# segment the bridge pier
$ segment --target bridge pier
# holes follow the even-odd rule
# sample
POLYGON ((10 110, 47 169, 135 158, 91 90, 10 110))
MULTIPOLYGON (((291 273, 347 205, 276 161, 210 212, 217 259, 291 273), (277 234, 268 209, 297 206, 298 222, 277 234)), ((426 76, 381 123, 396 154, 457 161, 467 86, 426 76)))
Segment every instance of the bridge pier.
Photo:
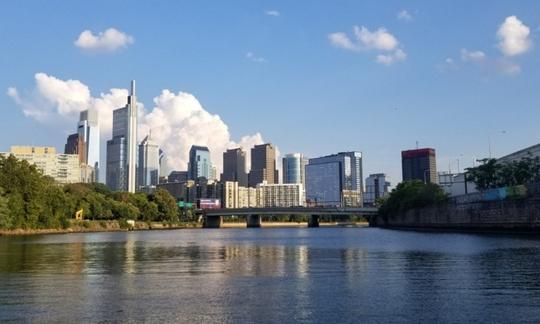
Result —
POLYGON ((223 217, 221 216, 204 216, 203 227, 204 228, 219 228, 222 226, 223 222, 223 217))
POLYGON ((318 215, 310 215, 308 219, 308 227, 319 227, 319 222, 320 216, 318 215))
POLYGON ((261 228, 262 218, 260 215, 251 215, 251 214, 246 216, 247 226, 247 228, 261 228))

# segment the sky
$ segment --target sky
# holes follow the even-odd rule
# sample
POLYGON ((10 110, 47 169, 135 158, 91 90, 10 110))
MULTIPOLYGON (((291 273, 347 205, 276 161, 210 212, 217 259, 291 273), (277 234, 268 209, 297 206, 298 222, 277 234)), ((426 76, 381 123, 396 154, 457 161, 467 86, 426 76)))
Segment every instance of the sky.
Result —
POLYGON ((62 150, 68 134, 75 132, 79 111, 92 107, 99 110, 103 152, 110 135, 112 110, 125 105, 130 80, 137 79, 137 96, 140 103, 140 138, 150 132, 167 152, 169 169, 185 169, 190 144, 208 145, 220 170, 222 150, 237 146, 247 148, 262 142, 275 143, 281 155, 298 151, 311 158, 346 151, 362 151, 364 158, 364 174, 386 172, 394 185, 401 180, 400 151, 418 146, 436 148, 439 171, 456 171, 472 165, 475 159, 501 156, 540 142, 539 111, 540 57, 538 50, 540 27, 540 1, 155 1, 110 1, 2 1, 0 5, 0 151, 7 151, 11 145, 47 145, 62 150))

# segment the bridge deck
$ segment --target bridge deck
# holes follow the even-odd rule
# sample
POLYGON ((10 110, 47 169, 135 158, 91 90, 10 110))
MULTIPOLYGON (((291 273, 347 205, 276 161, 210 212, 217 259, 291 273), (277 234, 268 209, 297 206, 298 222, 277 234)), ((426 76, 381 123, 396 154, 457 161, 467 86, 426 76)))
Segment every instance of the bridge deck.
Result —
POLYGON ((266 215, 290 215, 295 214, 299 215, 303 214, 316 215, 352 215, 369 216, 377 213, 377 208, 363 207, 326 207, 322 208, 312 207, 295 207, 281 208, 277 207, 275 208, 246 208, 224 209, 209 209, 201 211, 207 216, 229 216, 266 215))

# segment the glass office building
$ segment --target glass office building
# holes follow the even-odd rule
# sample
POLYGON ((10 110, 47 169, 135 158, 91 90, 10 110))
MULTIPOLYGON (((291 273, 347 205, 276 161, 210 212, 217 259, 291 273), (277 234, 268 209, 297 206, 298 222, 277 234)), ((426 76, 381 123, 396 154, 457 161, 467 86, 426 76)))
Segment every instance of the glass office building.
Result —
POLYGON ((151 139, 151 135, 147 135, 143 140, 139 146, 138 180, 138 187, 148 187, 157 186, 159 181, 160 163, 160 151, 159 146, 151 139))
POLYGON ((113 190, 120 190, 134 192, 136 188, 137 150, 137 103, 135 93, 135 81, 131 81, 131 93, 128 97, 126 106, 113 111, 113 120, 112 139, 107 142, 107 165, 106 182, 108 187, 113 190))
POLYGON ((208 148, 204 146, 199 146, 193 145, 190 150, 189 156, 188 169, 188 175, 190 180, 198 180, 202 178, 207 179, 205 180, 211 179, 212 167, 211 162, 210 153, 208 148))
POLYGON ((100 133, 98 121, 98 115, 97 111, 93 109, 91 109, 80 112, 80 119, 78 125, 78 137, 79 145, 78 143, 79 154, 82 159, 82 163, 94 168, 95 181, 97 181, 99 173, 100 149, 100 133))
POLYGON ((283 181, 284 184, 289 184, 300 183, 305 185, 305 167, 308 161, 301 153, 291 153, 293 154, 288 154, 282 159, 283 181))
POLYGON ((362 181, 357 179, 358 175, 362 175, 362 166, 361 153, 357 152, 345 152, 337 154, 311 159, 305 168, 306 188, 306 197, 308 204, 320 206, 362 206, 362 181))
POLYGON ((107 142, 107 157, 106 180, 106 185, 112 190, 127 191, 127 174, 126 157, 127 155, 126 138, 122 136, 117 136, 107 142))

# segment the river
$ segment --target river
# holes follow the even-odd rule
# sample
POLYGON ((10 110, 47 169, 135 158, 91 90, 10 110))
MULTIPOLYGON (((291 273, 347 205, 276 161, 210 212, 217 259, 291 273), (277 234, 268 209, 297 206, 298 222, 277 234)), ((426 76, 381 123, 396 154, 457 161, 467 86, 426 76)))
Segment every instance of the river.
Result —
POLYGON ((0 320, 34 322, 117 322, 276 323, 299 322, 337 323, 439 322, 444 323, 481 322, 540 322, 540 237, 528 237, 441 233, 424 233, 366 228, 269 228, 263 229, 207 229, 42 235, 19 237, 0 237, 0 320))

